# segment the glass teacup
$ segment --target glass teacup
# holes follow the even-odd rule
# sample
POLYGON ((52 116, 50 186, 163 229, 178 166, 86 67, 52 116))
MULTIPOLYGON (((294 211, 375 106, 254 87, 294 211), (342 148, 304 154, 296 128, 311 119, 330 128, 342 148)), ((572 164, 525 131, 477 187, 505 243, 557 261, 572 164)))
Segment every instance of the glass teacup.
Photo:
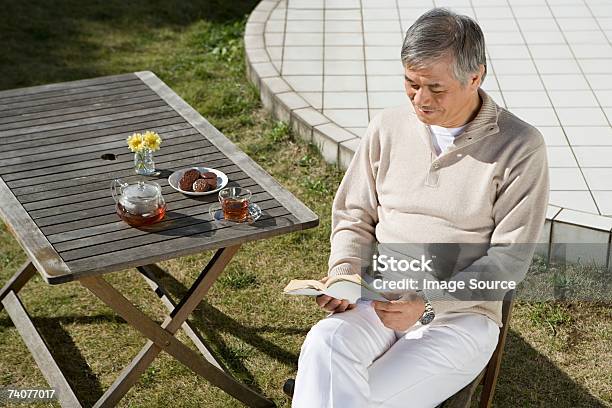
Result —
POLYGON ((251 191, 247 189, 239 187, 230 187, 222 189, 219 193, 219 199, 222 209, 224 218, 226 221, 239 222, 247 221, 249 214, 249 206, 252 195, 251 191))

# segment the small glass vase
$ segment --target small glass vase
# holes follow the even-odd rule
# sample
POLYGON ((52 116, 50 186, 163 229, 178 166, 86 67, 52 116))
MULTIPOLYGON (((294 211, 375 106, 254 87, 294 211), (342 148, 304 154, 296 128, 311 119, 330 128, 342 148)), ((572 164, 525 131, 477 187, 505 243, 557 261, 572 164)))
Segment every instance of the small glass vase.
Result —
POLYGON ((142 175, 148 176, 157 174, 153 157, 153 150, 145 148, 134 153, 134 167, 137 174, 142 175))

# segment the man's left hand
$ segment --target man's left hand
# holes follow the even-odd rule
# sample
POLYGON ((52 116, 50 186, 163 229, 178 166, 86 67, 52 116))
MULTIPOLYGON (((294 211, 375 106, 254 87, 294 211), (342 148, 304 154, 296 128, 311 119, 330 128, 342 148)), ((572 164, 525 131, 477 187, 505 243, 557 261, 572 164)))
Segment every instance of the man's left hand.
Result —
POLYGON ((422 298, 413 292, 412 294, 403 296, 401 300, 389 301, 390 302, 373 301, 372 305, 378 316, 385 326, 396 331, 404 331, 413 326, 421 317, 425 310, 425 304, 422 298))

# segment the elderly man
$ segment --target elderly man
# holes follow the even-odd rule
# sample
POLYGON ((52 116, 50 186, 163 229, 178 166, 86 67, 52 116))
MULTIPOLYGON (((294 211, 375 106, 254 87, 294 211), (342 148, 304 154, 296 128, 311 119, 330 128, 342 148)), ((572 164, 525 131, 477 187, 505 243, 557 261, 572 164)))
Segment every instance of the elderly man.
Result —
MULTIPOLYGON (((333 205, 329 276, 362 273, 370 255, 363 249, 378 243, 444 243, 506 245, 537 242, 540 233, 548 200, 548 170, 545 146, 541 134, 533 127, 497 105, 480 87, 487 71, 483 33, 472 19, 441 9, 433 9, 420 17, 407 31, 401 52, 405 75, 405 88, 411 104, 385 110, 372 120, 337 192, 333 205)), ((312 327, 301 349, 293 401, 293 407, 434 407, 471 382, 485 366, 496 346, 501 322, 501 301, 476 298, 454 300, 438 290, 407 292, 399 300, 388 302, 362 301, 350 306, 346 300, 321 296, 317 298, 318 305, 331 314, 312 327)), ((457 263, 463 271, 482 271, 481 265, 497 264, 493 257, 503 258, 502 247, 498 253, 486 249, 478 259, 457 251, 457 263)), ((507 268, 507 273, 518 281, 524 278, 528 263, 522 268, 507 268)))

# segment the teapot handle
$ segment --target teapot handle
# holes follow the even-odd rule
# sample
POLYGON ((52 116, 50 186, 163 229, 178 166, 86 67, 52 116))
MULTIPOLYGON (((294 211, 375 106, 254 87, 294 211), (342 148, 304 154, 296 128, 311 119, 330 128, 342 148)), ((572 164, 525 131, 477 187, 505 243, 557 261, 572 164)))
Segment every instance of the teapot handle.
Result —
POLYGON ((116 179, 111 182, 111 188, 110 186, 112 196, 115 202, 118 203, 118 196, 119 196, 123 193, 122 189, 126 187, 127 183, 124 182, 120 179, 116 179))

